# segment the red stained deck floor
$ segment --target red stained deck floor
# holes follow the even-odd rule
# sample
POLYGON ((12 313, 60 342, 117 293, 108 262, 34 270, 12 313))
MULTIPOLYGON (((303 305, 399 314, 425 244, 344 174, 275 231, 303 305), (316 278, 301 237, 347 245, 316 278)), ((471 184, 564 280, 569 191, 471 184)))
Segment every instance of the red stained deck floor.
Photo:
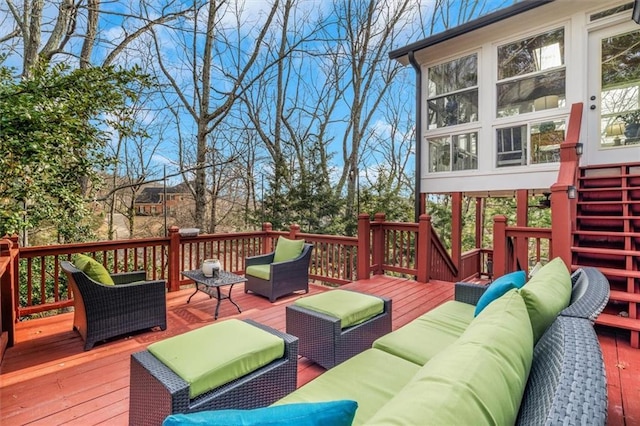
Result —
MULTIPOLYGON (((100 344, 85 353, 80 336, 72 330, 72 313, 20 323, 17 327, 15 346, 7 350, 0 372, 0 416, 2 425, 40 424, 45 425, 71 424, 82 425, 126 425, 128 420, 129 378, 129 358, 131 353, 144 349, 150 343, 212 323, 215 302, 202 293, 195 295, 190 304, 185 303, 193 289, 167 294, 168 314, 168 327, 166 331, 150 331, 100 344)), ((640 425, 640 350, 630 348, 627 336, 604 329, 597 329, 606 363, 609 398, 609 425, 640 425)), ((398 328, 427 311, 453 297, 453 284, 444 282, 418 283, 409 280, 379 276, 372 279, 350 283, 346 288, 389 297, 393 299, 393 329, 398 328)), ((284 331, 285 327, 285 307, 301 295, 285 297, 272 304, 266 299, 251 294, 245 295, 241 285, 233 289, 234 300, 244 309, 241 315, 227 300, 221 303, 219 321, 228 318, 250 318, 284 331)), ((298 363, 298 383, 299 387, 325 370, 301 357, 298 363)), ((312 285, 311 293, 325 291, 322 287, 312 285)))

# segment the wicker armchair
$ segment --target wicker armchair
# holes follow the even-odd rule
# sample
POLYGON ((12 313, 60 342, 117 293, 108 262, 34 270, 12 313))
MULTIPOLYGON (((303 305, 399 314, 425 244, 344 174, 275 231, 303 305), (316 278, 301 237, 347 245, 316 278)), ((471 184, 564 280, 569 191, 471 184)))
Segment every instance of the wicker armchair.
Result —
POLYGON ((104 285, 93 280, 80 270, 75 267, 71 262, 64 261, 60 263, 67 276, 69 285, 74 295, 74 321, 73 328, 78 331, 85 342, 84 350, 89 350, 98 342, 109 338, 140 330, 158 326, 161 330, 166 330, 166 311, 165 280, 147 281, 145 271, 121 273, 111 275, 116 285, 112 286, 104 285))
POLYGON ((299 290, 304 290, 307 294, 309 290, 309 280, 308 273, 311 256, 313 248, 312 244, 304 244, 302 252, 297 258, 287 261, 273 263, 274 252, 267 254, 246 258, 245 269, 252 265, 261 265, 270 264, 270 279, 266 280, 249 274, 245 274, 247 281, 245 284, 245 294, 249 291, 269 298, 270 302, 274 302, 277 298, 299 290))

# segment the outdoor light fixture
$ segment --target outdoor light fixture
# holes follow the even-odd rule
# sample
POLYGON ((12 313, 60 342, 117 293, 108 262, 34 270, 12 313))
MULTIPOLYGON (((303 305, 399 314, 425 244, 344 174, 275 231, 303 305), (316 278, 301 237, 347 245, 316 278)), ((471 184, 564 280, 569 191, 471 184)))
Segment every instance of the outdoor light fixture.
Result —
POLYGON ((577 156, 581 156, 583 153, 583 143, 579 143, 581 142, 577 143, 575 147, 576 153, 577 156))
POLYGON ((572 186, 568 186, 567 191, 567 195, 569 199, 575 199, 577 196, 577 190, 575 186, 571 185, 572 186))

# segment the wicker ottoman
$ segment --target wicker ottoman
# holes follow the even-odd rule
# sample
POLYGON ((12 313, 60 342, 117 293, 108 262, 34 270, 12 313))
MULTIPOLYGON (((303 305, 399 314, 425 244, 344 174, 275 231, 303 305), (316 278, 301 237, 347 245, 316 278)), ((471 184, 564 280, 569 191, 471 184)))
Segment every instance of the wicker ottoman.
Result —
MULTIPOLYGON (((170 414, 220 409, 248 409, 268 406, 296 389, 298 344, 297 338, 250 320, 228 320, 250 325, 281 338, 284 342, 284 355, 249 373, 196 396, 192 396, 191 385, 148 350, 131 354, 129 425, 159 425, 170 414)), ((208 330, 198 329, 185 334, 200 332, 197 336, 200 341, 206 340, 220 342, 220 335, 216 336, 216 327, 223 322, 204 327, 208 330)), ((233 340, 240 339, 241 335, 236 336, 220 346, 233 345, 233 340)), ((217 369, 226 375, 229 367, 217 369)))
POLYGON ((343 290, 332 290, 324 293, 303 298, 286 307, 286 333, 299 337, 299 354, 328 369, 371 347, 374 340, 391 331, 391 300, 356 292, 343 290), (372 307, 376 304, 381 308, 376 312, 372 307))

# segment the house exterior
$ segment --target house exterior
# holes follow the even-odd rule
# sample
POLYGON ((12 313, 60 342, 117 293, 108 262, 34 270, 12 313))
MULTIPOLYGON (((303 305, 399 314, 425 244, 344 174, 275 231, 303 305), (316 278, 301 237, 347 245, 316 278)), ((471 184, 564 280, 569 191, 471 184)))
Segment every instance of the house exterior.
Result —
POLYGON ((166 214, 170 216, 175 215, 179 206, 184 206, 185 202, 192 202, 192 196, 185 184, 181 184, 173 187, 151 186, 143 188, 141 192, 136 198, 134 203, 136 214, 140 216, 164 216, 166 206, 166 214))
POLYGON ((640 28, 631 18, 634 3, 625 0, 541 1, 518 2, 513 6, 464 25, 393 51, 390 56, 416 69, 419 92, 418 111, 420 160, 418 166, 421 193, 445 193, 461 191, 469 195, 526 188, 546 190, 556 181, 559 163, 559 143, 564 139, 571 105, 580 101, 586 106, 580 138, 585 143, 581 165, 617 163, 640 158, 640 140, 635 122, 626 123, 623 115, 640 110, 640 69, 636 50, 623 50, 640 40, 640 28))
POLYGON ((453 194, 452 258, 455 264, 460 258, 460 201, 462 197, 516 196, 518 205, 518 226, 527 226, 527 202, 530 194, 550 194, 554 256, 561 256, 572 270, 586 265, 600 267, 611 283, 611 301, 597 322, 630 331, 632 346, 640 347, 640 133, 640 2, 625 0, 531 0, 523 1, 478 19, 392 51, 390 57, 414 68, 416 78, 416 216, 424 213, 426 194, 453 194))

